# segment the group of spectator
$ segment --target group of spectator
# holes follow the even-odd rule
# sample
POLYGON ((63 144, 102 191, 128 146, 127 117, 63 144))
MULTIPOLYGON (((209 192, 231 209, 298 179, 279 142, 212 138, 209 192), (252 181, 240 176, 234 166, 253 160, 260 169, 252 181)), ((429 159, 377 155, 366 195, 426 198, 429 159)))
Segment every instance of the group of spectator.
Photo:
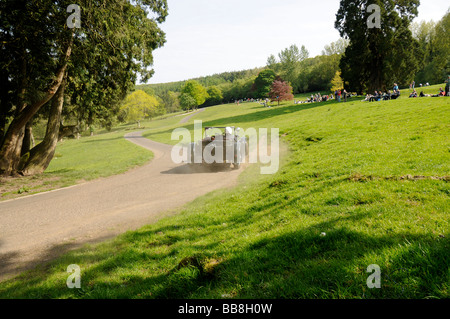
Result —
POLYGON ((324 102, 329 101, 336 100, 340 103, 342 99, 346 102, 348 98, 356 96, 356 93, 349 93, 345 90, 337 90, 332 94, 326 95, 322 95, 319 93, 310 95, 312 96, 303 101, 300 101, 294 100, 294 104, 313 103, 324 102))
POLYGON ((397 83, 394 83, 393 91, 389 90, 384 93, 381 91, 375 91, 374 94, 367 94, 365 100, 363 101, 369 101, 369 102, 385 100, 391 100, 399 98, 401 94, 397 83))
POLYGON ((450 96, 450 92, 447 90, 448 91, 444 91, 442 87, 441 87, 438 94, 424 94, 423 90, 422 92, 421 90, 420 94, 417 94, 417 91, 414 89, 412 93, 411 93, 409 97, 411 98, 422 97, 435 97, 446 96, 450 96))
MULTIPOLYGON (((349 93, 345 90, 336 90, 334 94, 326 95, 322 95, 319 93, 310 95, 312 96, 303 101, 294 100, 294 104, 312 103, 323 102, 334 100, 341 102, 342 97, 346 103, 349 97, 357 96, 356 93, 349 93)), ((383 93, 382 91, 375 91, 374 94, 367 94, 363 101, 368 101, 370 102, 386 100, 393 100, 399 98, 401 94, 397 83, 394 83, 393 90, 388 90, 383 93)), ((413 90, 409 96, 410 98, 421 97, 429 97, 450 96, 450 75, 446 82, 445 90, 441 87, 438 94, 433 95, 429 94, 424 94, 422 90, 419 95, 415 88, 415 81, 410 86, 413 90)), ((262 100, 261 104, 268 105, 268 99, 262 100)), ((427 82, 425 86, 430 86, 427 82)), ((247 101, 253 101, 253 99, 249 100, 247 101)), ((259 102, 261 100, 255 100, 259 102)), ((422 83, 420 86, 422 87, 422 83)))

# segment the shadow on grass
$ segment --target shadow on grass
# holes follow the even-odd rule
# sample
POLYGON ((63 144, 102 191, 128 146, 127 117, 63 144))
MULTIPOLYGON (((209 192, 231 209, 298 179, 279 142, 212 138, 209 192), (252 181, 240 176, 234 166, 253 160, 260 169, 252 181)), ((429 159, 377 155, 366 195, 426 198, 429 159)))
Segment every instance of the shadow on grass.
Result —
MULTIPOLYGON (((275 107, 269 109, 262 107, 256 107, 261 109, 261 111, 252 113, 235 116, 227 117, 215 120, 209 120, 202 123, 203 127, 208 126, 237 126, 240 124, 252 122, 259 121, 282 115, 290 114, 314 108, 319 107, 326 104, 320 103, 321 104, 303 105, 295 105, 275 107)), ((158 135, 163 134, 167 134, 173 132, 173 128, 172 128, 165 131, 157 132, 158 135)), ((184 127, 189 130, 194 130, 194 125, 193 123, 182 127, 184 127)), ((151 134, 144 134, 145 137, 151 138, 151 134)), ((201 117, 198 118, 201 120, 201 117)))
MULTIPOLYGON (((126 234, 111 249, 98 252, 80 251, 59 261, 56 267, 63 273, 70 263, 80 264, 95 263, 87 269, 82 269, 82 289, 70 290, 64 286, 68 274, 63 275, 63 282, 57 287, 42 283, 53 273, 46 271, 36 271, 26 276, 24 280, 5 288, 0 287, 0 296, 51 298, 71 297, 76 298, 167 298, 171 299, 198 298, 221 298, 224 291, 237 298, 285 298, 289 299, 304 298, 423 298, 431 296, 445 298, 449 280, 450 244, 449 237, 435 239, 425 235, 414 235, 406 233, 370 235, 343 227, 338 223, 343 220, 355 223, 369 217, 370 213, 361 213, 342 218, 337 218, 278 236, 251 241, 230 250, 218 240, 211 242, 211 238, 217 232, 217 221, 205 221, 201 231, 195 232, 199 227, 194 220, 182 224, 148 228, 126 234), (365 269, 371 264, 377 264, 381 267, 382 289, 368 289, 366 285, 368 274, 365 269), (217 261, 212 271, 208 271, 205 265, 211 259, 217 261), (179 252, 190 251, 192 255, 185 257, 179 252), (320 235, 323 230, 327 231, 326 236, 320 235), (209 243, 204 243, 203 239, 208 239, 209 243)), ((247 228, 242 225, 251 222, 247 219, 229 226, 238 234, 247 228)), ((55 246, 49 250, 51 255, 65 247, 55 246)))

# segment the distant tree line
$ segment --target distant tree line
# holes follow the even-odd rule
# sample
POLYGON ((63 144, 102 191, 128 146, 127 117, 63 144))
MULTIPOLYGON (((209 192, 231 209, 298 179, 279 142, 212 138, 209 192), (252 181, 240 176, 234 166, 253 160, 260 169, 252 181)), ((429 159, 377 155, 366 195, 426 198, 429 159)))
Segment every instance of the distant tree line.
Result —
POLYGON ((246 99, 262 99, 269 98, 270 89, 274 81, 286 82, 290 85, 294 94, 304 92, 329 90, 332 86, 331 82, 339 68, 339 61, 346 44, 345 40, 338 40, 325 47, 321 55, 311 59, 307 50, 303 45, 300 49, 294 44, 278 53, 278 60, 273 54, 269 57, 266 66, 259 68, 234 72, 226 72, 184 81, 157 84, 141 85, 136 86, 136 90, 141 90, 152 96, 156 96, 169 113, 182 109, 186 110, 200 107, 204 107, 246 99))
POLYGON ((405 88, 414 80, 418 83, 441 84, 450 72, 450 16, 449 12, 438 22, 428 22, 412 23, 418 12, 419 0, 407 0, 400 2, 392 0, 361 1, 361 6, 355 6, 352 0, 341 0, 339 10, 336 16, 335 26, 341 35, 340 39, 325 46, 321 54, 311 58, 305 46, 292 45, 282 50, 276 56, 270 54, 264 67, 235 72, 227 72, 198 78, 187 81, 137 86, 138 88, 158 97, 169 112, 181 109, 188 109, 232 102, 237 100, 253 98, 268 98, 270 87, 276 79, 287 82, 292 88, 293 94, 320 91, 326 92, 337 88, 336 83, 342 89, 360 94, 381 90, 387 90, 397 83, 405 88), (378 4, 380 8, 380 28, 369 28, 367 22, 370 17, 370 12, 366 10, 368 5, 378 4), (202 99, 194 98, 193 85, 198 89, 202 99))

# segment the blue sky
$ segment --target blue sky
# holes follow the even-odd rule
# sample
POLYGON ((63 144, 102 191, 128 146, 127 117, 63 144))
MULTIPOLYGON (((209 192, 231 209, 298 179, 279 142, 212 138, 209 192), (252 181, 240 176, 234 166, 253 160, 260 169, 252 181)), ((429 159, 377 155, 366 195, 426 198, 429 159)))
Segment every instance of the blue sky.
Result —
MULTIPOLYGON (((265 66, 269 55, 274 55, 293 44, 298 46, 305 45, 311 56, 320 55, 324 46, 339 39, 339 33, 334 27, 335 15, 339 7, 340 0, 168 0, 169 14, 165 22, 160 25, 166 36, 167 41, 163 47, 154 51, 154 76, 146 83, 161 83, 185 80, 201 76, 230 71, 236 71, 265 66)), ((440 20, 449 7, 448 0, 422 0, 417 21, 440 20)))

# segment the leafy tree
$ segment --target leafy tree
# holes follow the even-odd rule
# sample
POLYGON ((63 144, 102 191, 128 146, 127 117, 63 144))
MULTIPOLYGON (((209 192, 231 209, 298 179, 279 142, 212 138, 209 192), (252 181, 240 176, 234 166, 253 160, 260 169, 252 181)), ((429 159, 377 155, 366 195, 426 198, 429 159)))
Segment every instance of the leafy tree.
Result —
POLYGON ((344 88, 344 82, 341 77, 341 72, 339 71, 337 71, 334 78, 332 79, 331 84, 332 84, 331 91, 333 92, 339 90, 343 90, 344 88))
MULTIPOLYGON (((11 123, 3 136, 0 147, 0 175, 8 175, 16 173, 20 169, 23 174, 34 174, 43 172, 53 156, 64 106, 67 101, 78 108, 80 116, 92 122, 97 118, 111 120, 111 115, 118 111, 118 101, 125 97, 126 91, 133 88, 138 72, 145 82, 154 72, 149 68, 153 62, 152 51, 164 44, 166 38, 156 23, 162 23, 167 15, 167 0, 112 0, 106 5, 101 2, 82 0, 78 2, 81 8, 81 28, 67 28, 67 8, 73 2, 69 0, 48 1, 44 0, 21 0, 17 1, 0 0, 0 41, 2 45, 0 64, 1 68, 0 77, 5 88, 1 93, 1 114, 9 114, 11 123), (40 110, 47 105, 50 110, 46 136, 43 141, 20 158, 25 127, 40 110), (149 18, 150 12, 154 13, 153 18, 149 18)), ((0 120, 0 126, 5 127, 4 115, 0 120)))
MULTIPOLYGON (((187 94, 189 95, 194 99, 195 103, 192 107, 197 107, 203 104, 206 100, 208 96, 207 90, 198 82, 195 80, 188 80, 184 85, 181 90, 182 96, 183 94, 187 94)), ((189 101, 184 98, 183 100, 184 102, 189 101)), ((183 107, 183 103, 180 99, 180 103, 183 107)), ((186 106, 185 103, 184 106, 186 106)))
POLYGON ((361 93, 365 90, 373 91, 383 89, 395 82, 402 84, 411 82, 420 65, 421 52, 418 43, 412 36, 409 26, 418 13, 419 0, 406 0, 402 1, 392 0, 361 0, 356 3, 352 0, 341 0, 339 9, 336 16, 335 26, 342 36, 350 41, 340 62, 340 66, 344 80, 349 82, 350 89, 361 93), (373 13, 367 11, 368 7, 373 4, 378 5, 380 9, 380 27, 369 27, 368 20, 373 13))
POLYGON ((137 90, 126 97, 122 106, 120 109, 124 114, 123 118, 130 122, 136 122, 140 128, 140 121, 146 118, 151 118, 158 115, 158 109, 159 103, 155 97, 149 95, 141 90, 137 90))
POLYGON ((279 69, 279 65, 276 59, 275 54, 274 56, 273 54, 268 57, 267 62, 266 64, 268 68, 273 70, 278 71, 279 69))
POLYGON ((342 38, 340 38, 340 39, 328 45, 325 45, 324 49, 322 51, 322 55, 330 56, 337 55, 342 55, 349 44, 349 40, 342 38))
POLYGON ((190 94, 186 93, 182 93, 179 98, 179 102, 183 110, 190 110, 196 107, 197 106, 197 102, 196 101, 190 94))
POLYGON ((335 54, 330 55, 321 55, 306 60, 301 63, 299 75, 297 81, 297 87, 300 92, 321 91, 328 91, 332 87, 331 82, 337 71, 339 71, 339 62, 342 55, 335 54))
POLYGON ((289 83, 285 82, 286 81, 275 80, 272 85, 269 94, 271 101, 277 101, 279 106, 280 101, 288 101, 293 100, 294 97, 292 93, 292 88, 289 83))
POLYGON ((442 83, 442 80, 447 78, 448 75, 450 75, 450 27, 450 10, 448 10, 445 16, 437 23, 435 31, 436 36, 434 40, 434 50, 433 63, 435 67, 436 72, 434 76, 434 81, 439 82, 439 78, 442 83))
POLYGON ((294 86, 294 90, 297 91, 296 82, 298 77, 299 67, 300 63, 309 57, 309 53, 307 49, 303 45, 300 50, 296 45, 291 45, 290 47, 283 50, 278 54, 280 66, 280 72, 283 78, 294 86))
POLYGON ((424 83, 428 82, 432 84, 437 84, 442 82, 450 72, 450 11, 448 11, 444 17, 440 21, 436 23, 432 21, 428 22, 414 23, 411 27, 414 37, 419 43, 424 53, 423 62, 423 67, 416 76, 416 83, 424 83))
POLYGON ((214 85, 209 87, 208 86, 207 91, 208 97, 205 103, 210 106, 212 105, 216 105, 221 103, 223 99, 223 95, 221 89, 218 87, 214 85))
POLYGON ((255 92, 255 97, 258 98, 267 98, 269 94, 271 87, 272 84, 276 76, 275 72, 271 69, 268 69, 261 71, 257 77, 256 78, 253 85, 253 89, 255 92))
POLYGON ((175 112, 179 110, 180 110, 179 93, 178 93, 171 91, 165 91, 159 95, 165 108, 166 112, 171 113, 175 112))

